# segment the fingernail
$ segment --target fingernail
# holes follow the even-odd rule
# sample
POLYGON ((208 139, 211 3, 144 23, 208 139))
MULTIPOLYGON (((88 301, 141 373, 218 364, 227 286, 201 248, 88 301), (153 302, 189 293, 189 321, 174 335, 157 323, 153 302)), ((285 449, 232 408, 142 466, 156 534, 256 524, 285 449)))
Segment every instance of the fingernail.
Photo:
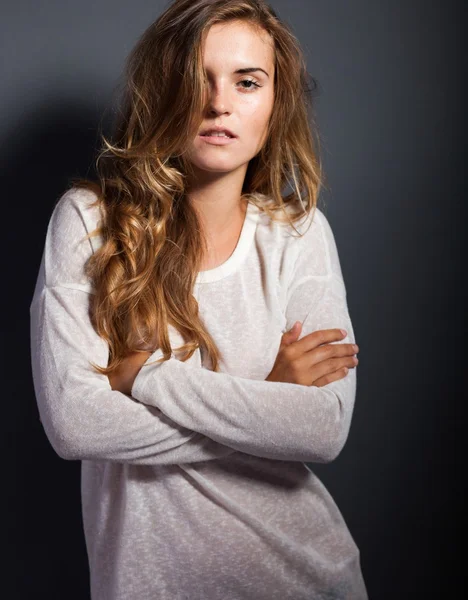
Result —
POLYGON ((341 329, 340 331, 341 331, 344 337, 345 335, 346 337, 347 333, 345 330, 341 329))

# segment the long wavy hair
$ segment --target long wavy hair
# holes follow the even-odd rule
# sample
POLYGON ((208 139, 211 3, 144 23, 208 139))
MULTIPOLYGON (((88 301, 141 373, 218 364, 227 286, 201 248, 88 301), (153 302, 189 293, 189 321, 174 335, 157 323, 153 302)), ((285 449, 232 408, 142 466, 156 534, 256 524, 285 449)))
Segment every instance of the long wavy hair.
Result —
POLYGON ((280 20, 273 9, 264 0, 175 0, 143 34, 127 58, 124 73, 124 89, 119 109, 110 136, 101 135, 102 144, 95 162, 99 182, 88 179, 74 179, 70 185, 95 192, 102 217, 99 227, 86 236, 101 235, 102 244, 86 263, 85 270, 95 289, 90 301, 93 326, 109 346, 109 359, 106 367, 91 363, 98 372, 108 375, 132 352, 161 350, 164 357, 155 362, 171 359, 172 351, 168 326, 176 328, 186 343, 176 349, 182 353, 181 360, 187 361, 199 347, 206 351, 214 371, 218 371, 221 354, 199 315, 198 303, 193 294, 193 288, 206 251, 206 243, 195 209, 186 200, 186 181, 192 167, 184 154, 203 121, 207 101, 202 49, 209 28, 216 23, 240 19, 268 32, 273 42, 275 58, 274 101, 265 142, 259 153, 249 161, 241 196, 277 221, 293 223, 315 209, 323 177, 318 151, 320 140, 315 123, 313 100, 317 81, 309 75, 299 43, 287 24, 280 20), (282 196, 286 186, 290 186, 290 192, 282 196))

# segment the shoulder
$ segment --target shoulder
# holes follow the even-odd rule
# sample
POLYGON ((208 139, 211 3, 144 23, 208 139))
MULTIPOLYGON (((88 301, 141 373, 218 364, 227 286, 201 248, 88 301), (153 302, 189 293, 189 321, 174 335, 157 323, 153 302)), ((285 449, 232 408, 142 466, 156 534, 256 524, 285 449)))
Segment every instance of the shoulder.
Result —
POLYGON ((99 205, 95 204, 98 195, 88 189, 73 187, 62 194, 54 206, 49 223, 49 230, 59 235, 70 234, 89 233, 98 226, 101 218, 99 205))
POLYGON ((328 254, 331 245, 335 245, 335 238, 329 220, 324 211, 317 207, 305 216, 296 226, 301 235, 299 246, 301 252, 309 252, 313 253, 320 252, 328 254))
MULTIPOLYGON (((324 212, 317 206, 293 222, 292 226, 282 214, 281 216, 282 221, 271 218, 267 213, 260 211, 259 222, 263 229, 269 229, 279 237, 289 240, 290 238, 301 239, 306 235, 308 240, 315 237, 320 233, 321 235, 330 234, 331 228, 328 220, 324 212)), ((293 213, 293 209, 286 206, 286 212, 290 217, 293 213)))
POLYGON ((301 236, 301 239, 306 239, 308 244, 313 240, 321 239, 324 235, 328 234, 331 229, 329 222, 323 210, 317 206, 294 223, 294 229, 291 225, 287 224, 286 228, 286 236, 298 236, 298 231, 301 236))
MULTIPOLYGON (((295 244, 293 254, 297 273, 306 272, 308 276, 321 277, 328 277, 332 271, 332 258, 336 251, 336 246, 334 236, 328 219, 324 212, 317 206, 304 217, 299 220, 295 225, 296 229, 300 232, 301 237, 295 237, 295 244)), ((290 232, 297 236, 297 234, 289 227, 290 232)))
MULTIPOLYGON (((260 219, 262 225, 260 229, 265 255, 276 266, 278 280, 287 283, 302 277, 330 277, 333 272, 339 272, 339 259, 334 235, 328 218, 324 211, 317 206, 306 214, 302 216, 291 224, 287 222, 278 222, 263 212, 260 219)), ((289 214, 292 214, 292 209, 288 209, 289 214)))
MULTIPOLYGON (((314 264, 317 275, 324 275, 330 271, 330 255, 333 251, 335 246, 334 235, 328 219, 324 211, 317 206, 292 223, 273 220, 269 215, 262 213, 260 217, 261 229, 265 238, 269 240, 274 251, 279 254, 281 262, 284 266, 288 265, 290 269, 301 261, 309 261, 311 269, 314 264)), ((292 214, 292 209, 287 209, 288 214, 292 214)))
POLYGON ((44 250, 44 261, 46 284, 50 286, 59 285, 75 285, 89 291, 89 283, 84 271, 85 264, 88 259, 102 243, 99 235, 88 237, 99 226, 101 218, 99 205, 92 205, 97 199, 97 195, 90 190, 73 187, 66 191, 55 204, 48 224, 44 250))

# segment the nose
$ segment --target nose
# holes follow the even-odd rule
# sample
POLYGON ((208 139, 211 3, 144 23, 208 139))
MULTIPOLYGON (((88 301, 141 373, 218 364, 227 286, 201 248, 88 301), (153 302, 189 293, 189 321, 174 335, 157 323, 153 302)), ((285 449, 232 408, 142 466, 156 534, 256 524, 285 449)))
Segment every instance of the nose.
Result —
POLYGON ((208 110, 210 115, 230 114, 232 111, 232 106, 230 96, 230 91, 228 85, 220 83, 216 85, 213 85, 209 93, 208 110))

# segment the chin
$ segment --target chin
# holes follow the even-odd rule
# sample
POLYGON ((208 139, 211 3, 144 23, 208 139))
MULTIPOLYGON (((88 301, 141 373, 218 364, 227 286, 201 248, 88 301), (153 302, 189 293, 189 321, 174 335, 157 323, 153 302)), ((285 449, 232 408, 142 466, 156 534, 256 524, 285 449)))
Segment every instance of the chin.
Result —
POLYGON ((233 162, 220 160, 204 161, 196 161, 192 160, 192 162, 196 168, 204 171, 213 172, 226 173, 231 172, 243 166, 244 163, 233 162))

